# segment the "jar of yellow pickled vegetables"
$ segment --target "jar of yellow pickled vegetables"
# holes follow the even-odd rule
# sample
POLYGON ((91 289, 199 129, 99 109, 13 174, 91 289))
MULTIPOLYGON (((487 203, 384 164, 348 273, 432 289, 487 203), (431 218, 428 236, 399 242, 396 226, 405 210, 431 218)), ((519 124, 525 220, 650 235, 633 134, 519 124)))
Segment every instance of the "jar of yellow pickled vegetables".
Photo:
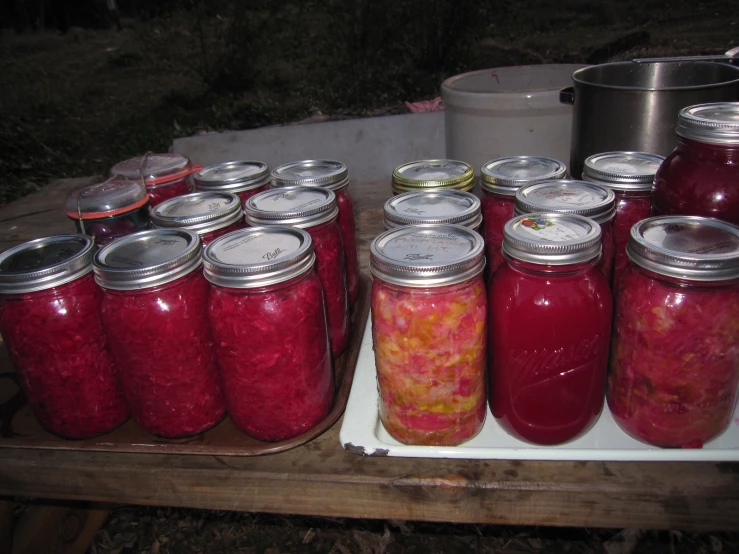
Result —
POLYGON ((370 266, 374 279, 372 294, 373 341, 380 399, 379 410, 381 422, 389 434, 403 444, 439 446, 454 446, 473 438, 483 426, 486 410, 485 366, 486 348, 486 294, 482 273, 485 264, 483 239, 478 233, 460 225, 441 224, 398 227, 386 232, 373 239, 370 251, 370 266))

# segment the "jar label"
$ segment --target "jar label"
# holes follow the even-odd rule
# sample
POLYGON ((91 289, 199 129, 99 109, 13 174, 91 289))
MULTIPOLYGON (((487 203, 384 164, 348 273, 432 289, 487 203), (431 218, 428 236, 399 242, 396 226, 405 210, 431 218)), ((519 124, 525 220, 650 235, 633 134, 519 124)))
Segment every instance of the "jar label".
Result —
POLYGON ((540 240, 558 242, 576 240, 581 237, 574 229, 556 222, 556 221, 539 218, 527 218, 522 220, 519 228, 531 235, 535 236, 540 240))
POLYGON ((402 235, 388 241, 384 248, 385 254, 392 259, 402 261, 416 261, 425 260, 437 262, 447 262, 461 259, 472 247, 470 241, 461 236, 445 233, 414 233, 407 235, 402 235))
POLYGON ((597 204, 602 202, 602 198, 597 198, 592 192, 584 190, 564 190, 560 189, 547 192, 541 196, 548 201, 547 203, 554 206, 558 205, 563 206, 587 206, 597 204))
POLYGON ((285 257, 296 252, 300 247, 302 243, 298 237, 287 233, 270 233, 268 234, 249 234, 245 236, 238 236, 231 240, 223 243, 220 248, 212 252, 213 258, 222 263, 233 265, 248 265, 259 264, 285 257))
POLYGON ((657 225, 647 228, 643 234, 644 239, 649 243, 675 252, 702 255, 711 255, 733 253, 739 252, 739 239, 733 234, 719 228, 706 226, 698 226, 690 224, 671 223, 666 225, 657 225))

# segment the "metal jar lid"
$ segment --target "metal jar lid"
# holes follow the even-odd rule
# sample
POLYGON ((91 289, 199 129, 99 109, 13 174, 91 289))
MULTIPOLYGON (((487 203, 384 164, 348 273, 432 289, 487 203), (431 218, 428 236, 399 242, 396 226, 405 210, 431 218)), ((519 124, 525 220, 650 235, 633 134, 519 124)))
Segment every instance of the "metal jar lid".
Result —
POLYGON ((189 159, 179 154, 173 153, 155 153, 136 157, 120 162, 112 167, 110 171, 110 176, 119 175, 131 179, 143 181, 145 185, 152 186, 165 183, 188 175, 191 171, 191 164, 189 159))
POLYGON ((633 263, 660 275, 692 281, 721 281, 739 278, 739 227, 717 219, 692 216, 659 216, 642 220, 632 227, 626 251, 629 258, 633 263))
POLYGON ((315 257, 311 236, 305 231, 296 227, 276 226, 255 228, 246 228, 217 239, 206 247, 203 254, 205 278, 215 285, 232 288, 250 288, 267 286, 289 280, 306 272, 314 265, 315 257))
POLYGON ((370 268, 373 275, 377 278, 392 284, 414 287, 432 287, 448 285, 463 282, 477 275, 483 270, 485 263, 483 238, 476 232, 458 225, 420 225, 402 227, 386 231, 373 240, 370 247, 370 268))
POLYGON ((133 211, 145 205, 150 199, 145 187, 140 182, 120 177, 113 177, 100 183, 86 186, 71 193, 66 197, 65 208, 67 216, 76 219, 96 219, 115 216, 133 211))
POLYGON ((184 228, 194 231, 200 235, 224 228, 243 219, 243 213, 239 197, 234 194, 222 192, 196 192, 172 198, 150 209, 150 215, 153 226, 160 228, 184 228))
POLYGON ((452 190, 437 190, 435 191, 409 192, 400 194, 389 199, 384 206, 384 220, 385 228, 389 229, 406 225, 429 224, 459 224, 471 229, 476 229, 482 221, 481 208, 481 202, 475 195, 468 192, 452 190))
POLYGON ((592 155, 585 159, 582 177, 584 181, 592 182, 604 185, 616 191, 651 191, 655 175, 659 167, 664 160, 663 156, 639 152, 615 151, 592 155))
POLYGON ((192 179, 195 189, 199 191, 216 192, 227 192, 232 193, 246 191, 261 187, 269 182, 269 168, 266 163, 259 161, 231 161, 206 167, 192 174, 192 179))
POLYGON ((392 188, 395 193, 433 189, 452 189, 468 191, 474 188, 474 169, 468 164, 461 161, 442 159, 422 160, 406 163, 397 167, 392 173, 392 188))
POLYGON ((567 169, 564 163, 550 158, 530 156, 511 156, 488 161, 482 166, 480 183, 483 190, 511 196, 522 186, 549 180, 563 179, 567 169))
POLYGON ((599 256, 601 252, 601 226, 591 219, 578 215, 554 213, 530 213, 510 219, 504 226, 504 239, 501 250, 515 259, 540 265, 566 265, 586 262, 599 256))
POLYGON ((572 180, 557 180, 538 183, 521 187, 516 193, 514 215, 521 215, 534 212, 572 214, 593 218, 597 223, 603 224, 611 220, 615 214, 615 195, 613 191, 601 185, 584 181, 572 180))
POLYGON ((95 248, 94 240, 88 236, 77 234, 54 236, 32 240, 11 248, 0 255, 0 294, 21 294, 39 291, 59 286, 77 279, 92 271, 92 259, 95 248))
POLYGON ((683 108, 679 111, 676 129, 677 134, 682 137, 699 141, 717 144, 735 145, 739 144, 739 102, 726 102, 695 105, 683 108))
POLYGON ((312 187, 287 187, 264 191, 253 196, 248 199, 245 208, 246 221, 250 226, 273 225, 287 225, 303 228, 312 227, 331 220, 338 216, 338 210, 335 192, 328 189, 312 187))
POLYGON ((103 287, 115 290, 136 290, 163 285, 186 275, 200 267, 202 261, 200 237, 195 233, 186 229, 153 229, 125 236, 110 243, 97 252, 93 259, 93 267, 96 281, 103 287))
POLYGON ((272 187, 303 186, 325 187, 335 191, 349 184, 348 168, 343 162, 332 160, 304 160, 284 164, 274 169, 271 173, 272 187))

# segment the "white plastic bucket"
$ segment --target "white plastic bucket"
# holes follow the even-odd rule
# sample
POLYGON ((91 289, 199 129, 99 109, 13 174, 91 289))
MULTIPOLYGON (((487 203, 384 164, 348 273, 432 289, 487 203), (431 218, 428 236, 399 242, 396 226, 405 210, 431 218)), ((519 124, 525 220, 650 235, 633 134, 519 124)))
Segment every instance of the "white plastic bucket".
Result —
POLYGON ((572 72, 586 66, 577 64, 546 64, 533 66, 513 66, 476 71, 451 77, 442 83, 441 90, 445 108, 445 134, 447 158, 464 161, 472 165, 478 175, 482 165, 489 160, 506 156, 527 155, 546 157, 569 163, 573 107, 560 102, 560 90, 572 85, 572 72))

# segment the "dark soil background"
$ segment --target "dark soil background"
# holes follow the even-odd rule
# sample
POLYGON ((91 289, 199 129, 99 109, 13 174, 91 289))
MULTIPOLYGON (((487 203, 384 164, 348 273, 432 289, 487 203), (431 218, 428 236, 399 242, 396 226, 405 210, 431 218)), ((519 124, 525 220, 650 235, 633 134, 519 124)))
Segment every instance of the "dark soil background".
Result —
MULTIPOLYGON (((0 75, 0 204, 30 193, 56 178, 103 174, 116 162, 149 151, 166 151, 174 138, 212 131, 408 112, 403 102, 435 98, 445 77, 476 69, 539 63, 599 63, 650 56, 720 54, 739 43, 739 13, 735 0, 620 0, 521 0, 513 3, 500 0, 157 0, 120 0, 120 31, 100 1, 92 12, 70 13, 64 22, 40 0, 24 0, 28 10, 23 18, 8 13, 11 2, 0 3, 0 75)), ((639 553, 710 553, 739 551, 737 535, 627 530, 569 529, 337 519, 162 508, 121 506, 116 508, 89 551, 96 554, 237 553, 494 553, 555 552, 624 554, 639 553)))

